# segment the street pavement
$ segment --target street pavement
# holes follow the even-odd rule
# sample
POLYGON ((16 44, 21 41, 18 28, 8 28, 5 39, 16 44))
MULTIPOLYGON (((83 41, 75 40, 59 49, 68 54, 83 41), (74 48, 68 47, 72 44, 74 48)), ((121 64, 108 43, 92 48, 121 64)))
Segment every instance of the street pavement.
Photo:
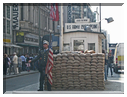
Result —
POLYGON ((12 75, 8 75, 4 76, 3 81, 3 85, 4 85, 3 89, 3 93, 7 91, 12 91, 20 88, 23 87, 27 86, 34 83, 37 83, 38 81, 39 76, 39 72, 37 71, 33 71, 31 70, 30 72, 24 71, 20 73, 22 74, 12 75))
POLYGON ((13 71, 9 76, 9 74, 5 75, 3 75, 3 79, 5 79, 17 77, 25 75, 37 73, 39 71, 35 70, 37 71, 31 70, 30 72, 26 71, 22 71, 21 73, 17 73, 17 75, 14 75, 13 71))
MULTIPOLYGON (((124 91, 124 73, 113 73, 113 77, 112 78, 109 70, 109 72, 108 81, 105 81, 105 89, 102 91, 37 91, 39 86, 38 80, 39 76, 39 73, 36 73, 36 75, 32 74, 31 75, 32 78, 31 79, 32 82, 32 79, 36 79, 36 81, 31 84, 24 86, 23 86, 20 88, 14 89, 10 91, 6 91, 5 95, 6 94, 12 94, 10 93, 15 94, 23 94, 21 93, 26 94, 32 94, 30 93, 35 94, 36 94, 40 93, 38 94, 44 94, 42 93, 47 94, 53 93, 52 94, 56 93, 54 94, 60 93, 58 94, 63 93, 67 94, 70 93, 78 93, 83 94, 81 93, 85 94, 85 93, 87 94, 92 93, 96 94, 97 93, 122 93, 123 95, 124 91)), ((30 78, 28 75, 27 76, 30 78)), ((27 84, 27 81, 26 82, 27 84)))

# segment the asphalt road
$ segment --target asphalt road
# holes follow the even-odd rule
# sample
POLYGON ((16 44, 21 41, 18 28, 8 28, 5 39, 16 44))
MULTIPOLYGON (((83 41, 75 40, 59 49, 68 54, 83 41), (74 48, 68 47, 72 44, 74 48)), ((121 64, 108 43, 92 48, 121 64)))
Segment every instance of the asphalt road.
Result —
POLYGON ((5 83, 4 86, 5 84, 4 88, 4 92, 6 90, 7 91, 11 91, 24 87, 38 82, 39 80, 39 73, 34 73, 36 74, 31 74, 17 77, 12 78, 4 80, 3 82, 5 83))

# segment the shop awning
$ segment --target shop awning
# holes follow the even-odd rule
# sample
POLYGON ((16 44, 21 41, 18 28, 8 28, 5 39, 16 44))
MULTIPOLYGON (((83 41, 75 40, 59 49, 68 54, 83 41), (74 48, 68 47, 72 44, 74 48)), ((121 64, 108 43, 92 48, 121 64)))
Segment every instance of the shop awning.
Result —
POLYGON ((24 44, 18 44, 16 45, 23 46, 34 47, 40 47, 36 45, 24 44))
POLYGON ((27 34, 26 33, 25 37, 34 38, 35 39, 39 39, 39 36, 38 35, 30 34, 31 33, 27 34))
POLYGON ((21 48, 23 47, 17 45, 6 43, 7 44, 3 44, 3 46, 10 47, 21 48))

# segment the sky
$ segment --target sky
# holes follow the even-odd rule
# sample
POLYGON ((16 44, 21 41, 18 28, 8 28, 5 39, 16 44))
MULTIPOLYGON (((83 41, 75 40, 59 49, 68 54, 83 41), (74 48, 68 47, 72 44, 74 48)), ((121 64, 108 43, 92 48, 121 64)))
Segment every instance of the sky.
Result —
MULTIPOLYGON (((112 17, 114 20, 113 22, 109 23, 108 24, 106 20, 102 20, 101 23, 101 29, 106 30, 107 30, 108 34, 110 34, 110 43, 123 43, 124 41, 124 30, 123 26, 124 28, 124 22, 123 24, 124 20, 124 5, 122 6, 102 6, 101 9, 101 19, 112 17)), ((99 8, 101 7, 97 6, 91 6, 92 11, 96 11, 96 7, 98 7, 98 11, 100 11, 99 8)))

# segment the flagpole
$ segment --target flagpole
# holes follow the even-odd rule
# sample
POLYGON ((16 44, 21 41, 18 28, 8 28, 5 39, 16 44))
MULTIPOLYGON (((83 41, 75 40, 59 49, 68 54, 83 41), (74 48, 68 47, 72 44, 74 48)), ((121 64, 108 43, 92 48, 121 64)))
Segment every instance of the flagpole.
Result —
POLYGON ((59 44, 59 53, 63 52, 62 51, 63 45, 63 5, 62 7, 63 4, 61 2, 60 11, 60 31, 59 44))
POLYGON ((39 52, 41 48, 41 44, 40 41, 41 43, 40 36, 40 2, 39 5, 39 52))

